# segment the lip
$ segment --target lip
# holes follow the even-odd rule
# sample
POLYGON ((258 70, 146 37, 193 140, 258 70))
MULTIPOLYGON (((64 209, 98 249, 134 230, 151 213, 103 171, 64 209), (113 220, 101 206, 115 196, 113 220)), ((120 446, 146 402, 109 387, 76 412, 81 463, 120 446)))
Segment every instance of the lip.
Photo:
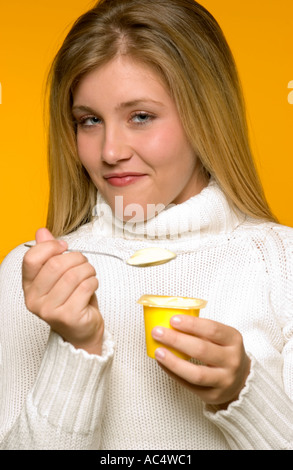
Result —
POLYGON ((145 174, 134 172, 125 172, 123 173, 113 173, 105 175, 104 178, 110 185, 118 187, 123 187, 137 182, 147 175, 145 174))

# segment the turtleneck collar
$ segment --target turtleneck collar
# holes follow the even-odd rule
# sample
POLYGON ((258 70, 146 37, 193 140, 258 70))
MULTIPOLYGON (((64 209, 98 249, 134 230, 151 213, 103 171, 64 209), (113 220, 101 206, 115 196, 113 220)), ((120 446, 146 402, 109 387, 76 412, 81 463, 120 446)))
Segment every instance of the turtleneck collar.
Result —
POLYGON ((136 223, 130 222, 123 222, 114 216, 109 205, 105 201, 100 194, 98 194, 93 225, 94 234, 99 237, 110 237, 139 240, 156 240, 190 238, 200 234, 201 238, 206 235, 230 233, 245 219, 245 215, 230 205, 226 197, 214 179, 212 178, 207 186, 199 194, 180 204, 168 207, 161 212, 155 217, 144 222, 136 223))

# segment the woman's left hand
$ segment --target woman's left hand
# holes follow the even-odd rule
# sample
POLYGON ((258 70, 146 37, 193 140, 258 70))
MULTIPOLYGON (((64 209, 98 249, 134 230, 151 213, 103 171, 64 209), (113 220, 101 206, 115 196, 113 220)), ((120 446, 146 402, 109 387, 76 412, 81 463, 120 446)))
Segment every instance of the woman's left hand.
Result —
POLYGON ((214 321, 185 315, 179 315, 172 318, 170 323, 174 329, 159 327, 153 328, 152 336, 163 345, 156 350, 156 358, 163 369, 170 375, 199 396, 207 404, 216 405, 221 409, 226 409, 231 402, 237 400, 250 372, 250 360, 245 351, 242 336, 236 329, 214 321), (197 360, 201 363, 196 365, 190 361, 179 358, 162 346, 169 346, 197 360))

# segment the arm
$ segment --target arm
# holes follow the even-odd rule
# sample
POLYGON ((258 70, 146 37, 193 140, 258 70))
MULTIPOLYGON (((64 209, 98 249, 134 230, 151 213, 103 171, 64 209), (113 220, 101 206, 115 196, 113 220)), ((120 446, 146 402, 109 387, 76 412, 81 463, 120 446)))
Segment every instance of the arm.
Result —
POLYGON ((243 389, 237 401, 231 403, 227 410, 220 411, 215 407, 207 406, 205 412, 206 416, 223 432, 232 450, 293 450, 293 404, 290 398, 281 387, 277 384, 269 373, 252 357, 251 360, 251 372, 243 389))
POLYGON ((103 336, 102 355, 90 354, 82 349, 77 349, 71 344, 63 340, 60 335, 51 331, 48 325, 25 308, 21 282, 21 263, 25 249, 19 246, 3 262, 0 269, 0 345, 1 353, 0 376, 0 449, 84 449, 99 448, 104 405, 113 352, 113 342, 106 330, 103 336))
MULTIPOLYGON (((181 325, 172 323, 178 331, 165 330, 162 337, 156 337, 161 343, 174 347, 199 360, 203 364, 194 364, 183 361, 163 349, 165 357, 157 357, 164 370, 200 396, 205 404, 205 416, 223 432, 231 449, 259 450, 264 449, 293 449, 293 296, 293 231, 280 228, 281 236, 277 237, 275 235, 268 237, 268 251, 264 245, 262 249, 268 275, 268 289, 267 294, 270 301, 270 315, 282 334, 278 340, 285 345, 274 353, 278 356, 277 363, 271 365, 282 371, 283 378, 274 378, 254 356, 245 352, 240 333, 226 326, 202 319, 191 319, 183 316, 181 325)), ((270 356, 266 360, 270 368, 270 356)))
MULTIPOLYGON (((51 333, 45 353, 35 382, 31 390, 27 394, 24 404, 11 427, 2 438, 0 449, 14 450, 78 450, 99 449, 101 434, 101 425, 103 417, 104 399, 107 392, 107 385, 112 352, 111 341, 105 341, 105 357, 90 356, 84 350, 75 350, 69 343, 65 343, 56 333, 51 333)), ((9 407, 8 401, 10 390, 6 390, 2 405, 9 407)), ((22 390, 17 391, 21 394, 22 390)))
MULTIPOLYGON (((240 333, 232 328, 213 321, 182 315, 180 324, 174 321, 179 317, 173 317, 173 324, 178 331, 160 328, 153 331, 155 339, 201 361, 197 364, 180 359, 163 347, 156 350, 156 357, 163 369, 172 377, 201 398, 205 404, 205 415, 211 421, 223 432, 231 449, 237 450, 293 449, 293 403, 286 393, 251 355, 245 353, 240 333)), ((286 374, 287 378, 293 376, 292 357, 285 360, 285 367, 290 368, 286 374)))
POLYGON ((276 383, 275 379, 269 374, 261 364, 252 357, 252 363, 251 372, 245 386, 240 395, 239 400, 231 404, 227 411, 221 412, 208 407, 207 417, 220 427, 226 436, 232 448, 253 449, 273 449, 277 450, 288 449, 293 450, 293 314, 293 229, 279 225, 275 225, 268 238, 270 251, 263 250, 267 262, 266 264, 271 285, 270 290, 270 297, 272 313, 275 317, 283 334, 283 348, 281 352, 282 366, 282 383, 276 383))

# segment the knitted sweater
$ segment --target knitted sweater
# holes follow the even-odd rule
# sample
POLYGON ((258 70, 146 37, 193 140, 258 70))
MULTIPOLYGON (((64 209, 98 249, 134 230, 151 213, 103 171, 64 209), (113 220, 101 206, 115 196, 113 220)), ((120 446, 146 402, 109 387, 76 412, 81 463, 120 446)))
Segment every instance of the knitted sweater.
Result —
POLYGON ((146 268, 135 268, 108 256, 86 255, 96 270, 100 285, 97 294, 100 310, 106 323, 102 356, 91 355, 65 342, 43 322, 25 308, 21 283, 22 258, 27 249, 23 245, 16 248, 6 257, 1 266, 0 301, 0 449, 164 449, 214 450, 237 449, 293 449, 293 279, 293 229, 275 224, 253 220, 232 209, 214 180, 200 194, 181 204, 167 209, 152 220, 133 227, 113 221, 105 203, 98 197, 98 213, 93 222, 64 237, 72 248, 79 250, 93 250, 116 254, 126 259, 136 250, 146 246, 161 246, 177 252, 177 258, 168 264, 146 268), (201 316, 233 326, 242 333, 246 350, 252 360, 251 371, 239 398, 225 410, 207 406, 194 394, 167 375, 157 363, 146 355, 142 306, 136 302, 144 294, 153 294, 198 297, 208 301, 207 307, 201 311, 201 316), (100 211, 101 204, 107 210, 100 211))

